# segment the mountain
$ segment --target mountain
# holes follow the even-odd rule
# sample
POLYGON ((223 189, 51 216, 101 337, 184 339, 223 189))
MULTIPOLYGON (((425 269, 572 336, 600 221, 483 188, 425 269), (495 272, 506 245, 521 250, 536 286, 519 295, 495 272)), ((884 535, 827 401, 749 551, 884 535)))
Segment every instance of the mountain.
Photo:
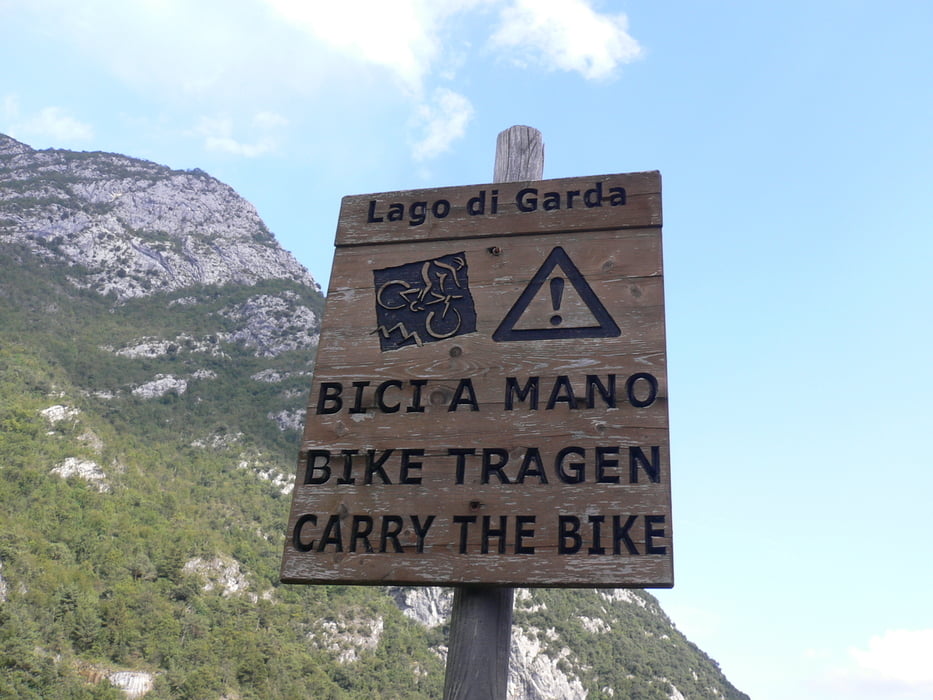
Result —
POLYGON ((22 244, 42 259, 64 261, 84 268, 82 276, 74 281, 78 286, 122 299, 175 291, 194 285, 254 284, 264 280, 291 280, 307 286, 316 286, 307 271, 276 242, 252 206, 230 188, 199 170, 175 171, 149 162, 109 153, 81 153, 59 150, 38 151, 0 134, 0 159, 2 163, 0 240, 22 244))
MULTIPOLYGON (((224 698, 440 698, 451 591, 434 588, 281 585, 278 576, 288 504, 324 299, 311 276, 272 236, 252 207, 230 188, 201 171, 180 171, 116 154, 34 149, 0 134, 0 503, 0 698, 224 698)), ((517 591, 509 698, 743 698, 708 657, 679 632, 650 594, 636 590, 532 590, 517 591)))

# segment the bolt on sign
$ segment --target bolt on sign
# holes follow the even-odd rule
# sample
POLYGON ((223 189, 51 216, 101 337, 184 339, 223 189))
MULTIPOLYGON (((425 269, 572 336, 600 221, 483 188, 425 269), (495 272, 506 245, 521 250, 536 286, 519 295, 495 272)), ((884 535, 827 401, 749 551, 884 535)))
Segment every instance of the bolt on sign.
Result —
POLYGON ((503 183, 344 197, 337 229, 336 250, 299 459, 281 574, 284 582, 446 585, 468 583, 534 586, 666 587, 673 585, 670 467, 662 264, 660 173, 648 172, 529 182, 503 183))

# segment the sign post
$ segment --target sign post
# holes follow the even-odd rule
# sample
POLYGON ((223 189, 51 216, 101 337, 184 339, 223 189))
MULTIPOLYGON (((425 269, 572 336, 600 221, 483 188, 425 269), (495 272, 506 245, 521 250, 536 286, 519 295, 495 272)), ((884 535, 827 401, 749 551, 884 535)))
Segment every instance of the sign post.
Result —
MULTIPOLYGON (((458 599, 497 619, 496 650, 504 643, 507 664, 512 586, 667 587, 673 585, 672 537, 661 233, 660 174, 651 172, 538 181, 540 170, 501 182, 497 163, 497 183, 344 197, 338 224, 335 256, 296 478, 282 567, 283 582, 459 586, 458 599)), ((514 127, 499 139, 529 137, 514 127)), ((464 693, 447 697, 505 697, 464 693)))
MULTIPOLYGON (((444 700, 505 700, 507 696, 514 589, 508 586, 465 585, 455 589, 451 620, 445 678, 444 700)), ((498 134, 494 170, 494 182, 532 181, 543 177, 544 147, 540 132, 529 127, 515 126, 498 134)))

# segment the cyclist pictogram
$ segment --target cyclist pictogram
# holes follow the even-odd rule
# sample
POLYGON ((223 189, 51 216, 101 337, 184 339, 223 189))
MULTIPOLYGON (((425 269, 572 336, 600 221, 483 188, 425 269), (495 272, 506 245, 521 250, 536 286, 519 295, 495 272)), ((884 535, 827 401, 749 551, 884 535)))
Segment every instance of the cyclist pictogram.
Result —
POLYGON ((476 314, 468 283, 468 269, 465 253, 460 252, 433 259, 414 262, 399 266, 374 271, 377 327, 373 332, 379 334, 381 351, 387 351, 410 345, 421 345, 476 331, 476 314))

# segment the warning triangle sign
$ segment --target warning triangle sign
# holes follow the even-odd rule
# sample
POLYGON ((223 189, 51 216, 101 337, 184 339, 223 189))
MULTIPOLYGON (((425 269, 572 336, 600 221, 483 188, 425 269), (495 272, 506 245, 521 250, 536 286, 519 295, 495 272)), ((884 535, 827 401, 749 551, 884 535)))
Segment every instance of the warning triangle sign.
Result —
POLYGON ((562 247, 557 246, 553 249, 491 337, 495 342, 616 337, 622 334, 620 329, 588 283, 562 247), (585 310, 575 309, 572 315, 561 312, 565 301, 574 307, 584 306, 585 310), (548 313, 541 315, 545 302, 549 304, 548 313), (569 291, 564 281, 571 283, 569 291))

